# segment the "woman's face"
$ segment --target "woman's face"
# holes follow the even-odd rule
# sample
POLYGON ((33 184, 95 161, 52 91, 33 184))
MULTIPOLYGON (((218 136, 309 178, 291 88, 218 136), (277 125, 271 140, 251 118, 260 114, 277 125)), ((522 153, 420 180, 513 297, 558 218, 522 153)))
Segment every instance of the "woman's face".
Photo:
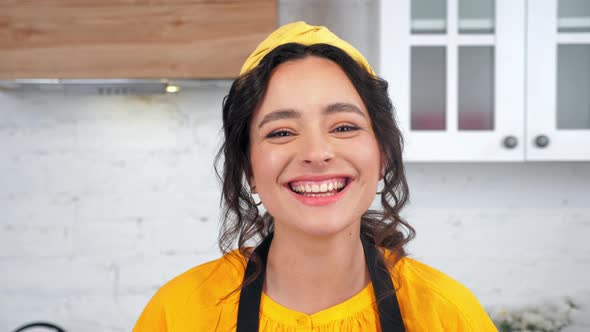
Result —
POLYGON ((250 153, 252 173, 250 184, 255 187, 265 207, 274 218, 276 231, 298 232, 312 236, 328 236, 360 227, 360 218, 373 201, 380 176, 382 163, 380 149, 371 125, 370 117, 357 91, 342 69, 335 62, 319 57, 309 56, 303 59, 283 63, 275 68, 271 75, 267 90, 250 123, 250 153))

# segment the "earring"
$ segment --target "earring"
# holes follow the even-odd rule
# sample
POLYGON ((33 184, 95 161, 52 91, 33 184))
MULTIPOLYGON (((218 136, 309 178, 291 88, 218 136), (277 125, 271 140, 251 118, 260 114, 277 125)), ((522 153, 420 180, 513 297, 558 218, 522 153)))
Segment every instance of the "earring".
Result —
POLYGON ((251 195, 252 201, 253 202, 255 206, 260 206, 262 203, 262 201, 261 201, 257 203, 256 203, 254 198, 253 195, 251 195))
POLYGON ((261 199, 260 202, 256 203, 255 198, 254 200, 253 194, 257 194, 256 191, 256 186, 252 186, 251 189, 251 195, 250 193, 251 200, 255 206, 260 206, 262 203, 261 199))
MULTIPOLYGON (((380 191, 379 189, 376 193, 377 195, 381 195, 383 193, 385 185, 384 186, 380 191)), ((379 183, 382 181, 379 181, 378 184, 379 187, 379 183)))

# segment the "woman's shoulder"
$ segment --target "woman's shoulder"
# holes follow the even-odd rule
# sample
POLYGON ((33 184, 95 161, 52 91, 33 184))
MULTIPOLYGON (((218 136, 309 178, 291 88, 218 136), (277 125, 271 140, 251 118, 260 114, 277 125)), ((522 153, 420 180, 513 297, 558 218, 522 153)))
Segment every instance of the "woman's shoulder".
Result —
POLYGON ((398 278, 396 286, 400 286, 398 296, 402 306, 406 306, 410 317, 420 312, 430 311, 430 317, 439 318, 444 321, 432 323, 444 325, 447 329, 454 328, 461 331, 497 331, 494 325, 475 295, 468 288, 458 281, 435 268, 409 257, 403 257, 396 264, 394 271, 394 280, 398 278))
POLYGON ((246 261, 243 256, 238 250, 234 250, 217 259, 213 260, 194 267, 177 276, 162 286, 158 291, 159 295, 166 300, 177 298, 179 296, 202 295, 198 297, 205 300, 216 298, 220 296, 225 297, 240 285, 242 279, 246 261), (204 291, 209 297, 202 297, 204 291))
POLYGON ((182 331, 200 331, 212 326, 220 326, 225 324, 225 320, 221 319, 222 315, 220 304, 229 304, 232 309, 237 300, 238 292, 234 292, 240 286, 246 261, 241 253, 237 250, 226 254, 220 258, 197 266, 179 275, 166 283, 158 290, 145 307, 136 324, 134 332, 175 330, 182 331))
POLYGON ((168 308, 183 307, 190 303, 192 308, 199 307, 209 307, 214 306, 224 299, 227 299, 232 293, 236 289, 240 286, 245 268, 245 261, 244 257, 238 250, 234 250, 217 259, 196 266, 184 272, 170 280, 158 289, 150 302, 155 303, 163 307, 168 308))
POLYGON ((419 288, 423 291, 429 291, 437 294, 442 297, 453 301, 472 300, 474 297, 471 291, 461 283, 445 273, 435 268, 410 257, 405 256, 396 265, 397 270, 403 275, 405 281, 415 287, 419 288))

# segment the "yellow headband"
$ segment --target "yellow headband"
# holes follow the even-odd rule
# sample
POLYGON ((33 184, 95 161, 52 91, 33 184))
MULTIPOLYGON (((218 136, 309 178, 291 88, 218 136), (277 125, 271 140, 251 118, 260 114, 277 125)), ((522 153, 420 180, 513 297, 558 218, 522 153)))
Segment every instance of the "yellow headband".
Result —
POLYGON ((251 55, 247 58, 242 67, 240 72, 240 76, 248 72, 257 66, 264 56, 280 45, 293 42, 305 45, 309 45, 321 43, 328 44, 339 48, 345 52, 365 68, 370 73, 375 75, 375 73, 363 55, 351 45, 337 36, 325 27, 321 26, 311 26, 302 21, 284 25, 273 32, 264 40, 260 43, 251 55))

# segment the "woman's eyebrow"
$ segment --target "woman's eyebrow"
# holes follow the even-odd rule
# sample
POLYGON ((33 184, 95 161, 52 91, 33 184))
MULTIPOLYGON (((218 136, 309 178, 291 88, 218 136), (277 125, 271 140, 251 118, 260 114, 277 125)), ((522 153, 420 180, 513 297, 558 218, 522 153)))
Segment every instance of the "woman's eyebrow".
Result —
MULTIPOLYGON (((259 130, 263 125, 269 122, 282 119, 288 119, 301 118, 301 113, 294 109, 279 109, 268 114, 264 116, 258 125, 259 130)), ((365 118, 366 116, 356 105, 348 103, 333 103, 325 107, 322 114, 332 114, 342 112, 350 112, 358 114, 365 118)))
POLYGON ((329 105, 324 109, 323 113, 326 114, 331 114, 341 112, 349 112, 356 113, 360 115, 366 119, 366 115, 360 109, 360 108, 353 104, 347 103, 334 103, 329 105))
POLYGON ((280 110, 273 111, 273 112, 266 115, 265 115, 258 125, 259 130, 264 124, 265 124, 271 121, 282 119, 302 118, 301 117, 301 115, 299 111, 292 109, 278 109, 280 110))

